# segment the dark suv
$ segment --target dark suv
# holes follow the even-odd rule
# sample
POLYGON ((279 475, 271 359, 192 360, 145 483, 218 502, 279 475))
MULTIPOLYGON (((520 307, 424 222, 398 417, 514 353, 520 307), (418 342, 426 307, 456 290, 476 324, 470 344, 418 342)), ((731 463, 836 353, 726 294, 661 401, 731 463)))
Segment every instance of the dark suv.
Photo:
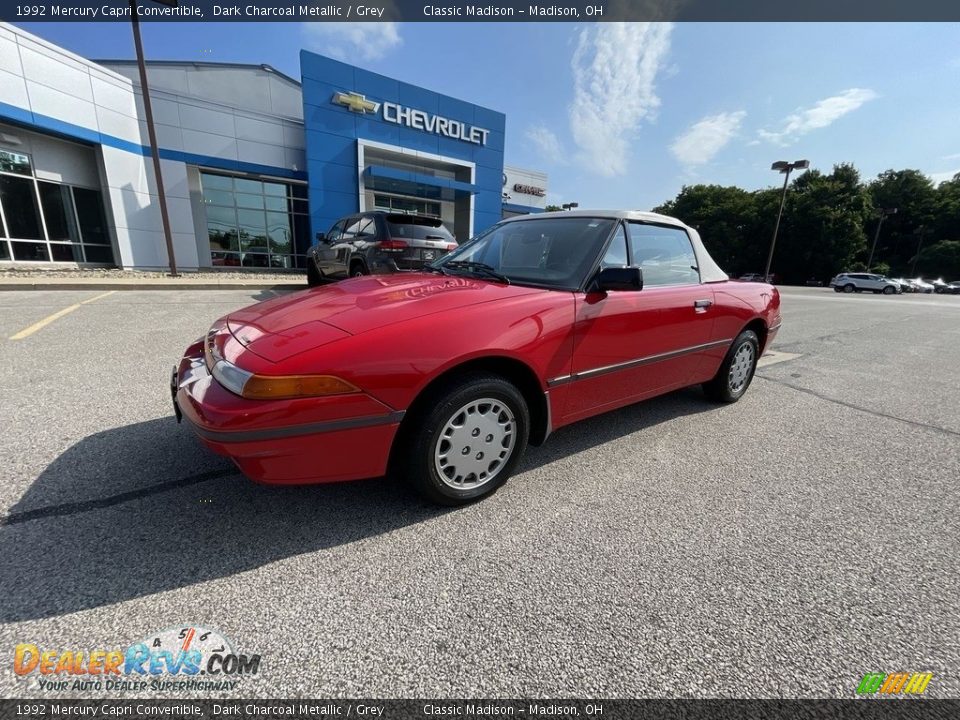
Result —
POLYGON ((318 243, 311 247, 307 255, 307 268, 308 284, 314 286, 326 280, 334 280, 370 274, 384 274, 421 269, 424 265, 435 261, 457 247, 456 240, 438 218, 420 215, 374 211, 348 216, 335 223, 328 234, 318 234, 318 243))

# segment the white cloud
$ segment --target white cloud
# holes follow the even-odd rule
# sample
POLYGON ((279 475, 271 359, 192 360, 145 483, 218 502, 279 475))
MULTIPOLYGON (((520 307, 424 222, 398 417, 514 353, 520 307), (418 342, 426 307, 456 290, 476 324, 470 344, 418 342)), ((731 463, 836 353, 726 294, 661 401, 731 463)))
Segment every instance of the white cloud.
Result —
POLYGON ((380 59, 402 43, 398 24, 393 22, 318 22, 303 24, 304 34, 311 49, 338 59, 351 61, 380 59))
POLYGON ((630 140, 642 121, 654 117, 660 104, 655 87, 657 76, 663 70, 669 49, 672 23, 597 23, 588 26, 580 32, 571 63, 574 83, 574 96, 569 112, 571 133, 578 150, 578 161, 603 176, 623 175, 626 171, 629 155, 630 140))
POLYGON ((688 130, 679 136, 670 147, 672 154, 684 165, 693 166, 708 163, 736 135, 747 112, 741 111, 725 112, 705 117, 691 126, 688 130))
POLYGON ((929 176, 936 186, 942 182, 949 181, 953 179, 955 175, 960 174, 960 168, 949 171, 933 173, 929 173, 929 176))
POLYGON ((799 109, 785 119, 783 129, 779 131, 771 131, 761 130, 759 134, 762 139, 785 146, 793 143, 801 136, 815 130, 827 127, 840 118, 859 108, 865 103, 878 97, 877 93, 870 89, 852 88, 819 101, 810 108, 799 109))
POLYGON ((562 163, 566 160, 559 140, 554 132, 542 125, 529 127, 525 134, 526 138, 531 141, 543 158, 552 163, 562 163))
POLYGON ((941 160, 948 161, 956 160, 960 160, 960 153, 955 153, 947 155, 941 157, 941 160))

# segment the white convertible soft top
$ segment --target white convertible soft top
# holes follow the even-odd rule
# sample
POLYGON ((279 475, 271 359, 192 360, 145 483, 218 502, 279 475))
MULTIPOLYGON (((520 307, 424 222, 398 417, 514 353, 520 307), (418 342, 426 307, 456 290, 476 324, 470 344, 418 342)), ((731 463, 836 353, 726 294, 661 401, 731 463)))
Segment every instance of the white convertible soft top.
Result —
POLYGON ((620 210, 576 210, 552 213, 537 213, 509 218, 506 222, 518 222, 555 217, 569 218, 576 217, 605 218, 619 220, 632 220, 646 223, 673 226, 684 229, 690 238, 697 260, 702 282, 708 283, 723 282, 729 279, 728 275, 718 266, 704 246, 697 230, 672 217, 651 212, 620 210))

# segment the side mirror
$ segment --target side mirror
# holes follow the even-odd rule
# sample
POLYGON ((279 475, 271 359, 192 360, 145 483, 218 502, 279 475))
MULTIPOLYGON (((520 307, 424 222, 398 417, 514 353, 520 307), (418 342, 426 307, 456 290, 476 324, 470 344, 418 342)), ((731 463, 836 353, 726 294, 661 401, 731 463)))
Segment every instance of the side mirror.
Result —
POLYGON ((608 267, 600 270, 596 277, 595 284, 596 289, 601 292, 616 291, 640 291, 643 286, 643 276, 641 267, 608 267))
POLYGON ((322 232, 318 232, 316 235, 316 240, 320 243, 326 243, 327 239, 326 234, 322 232))

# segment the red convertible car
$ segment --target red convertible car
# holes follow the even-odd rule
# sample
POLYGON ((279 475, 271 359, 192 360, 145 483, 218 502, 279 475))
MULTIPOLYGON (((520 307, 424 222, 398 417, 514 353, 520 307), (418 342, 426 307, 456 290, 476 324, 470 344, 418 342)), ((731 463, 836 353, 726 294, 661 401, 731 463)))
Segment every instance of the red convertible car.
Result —
POLYGON ((710 399, 736 402, 749 387, 759 356, 772 341, 781 323, 779 293, 769 284, 731 281, 709 256, 695 230, 670 217, 641 212, 579 211, 522 216, 500 222, 421 272, 355 278, 257 304, 225 316, 187 350, 172 374, 175 413, 187 419, 207 447, 232 459, 247 476, 265 483, 287 484, 329 482, 381 476, 391 468, 432 501, 453 506, 493 493, 514 470, 528 443, 542 444, 553 430, 579 420, 693 384, 702 384, 710 399))

